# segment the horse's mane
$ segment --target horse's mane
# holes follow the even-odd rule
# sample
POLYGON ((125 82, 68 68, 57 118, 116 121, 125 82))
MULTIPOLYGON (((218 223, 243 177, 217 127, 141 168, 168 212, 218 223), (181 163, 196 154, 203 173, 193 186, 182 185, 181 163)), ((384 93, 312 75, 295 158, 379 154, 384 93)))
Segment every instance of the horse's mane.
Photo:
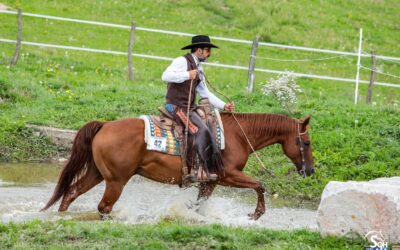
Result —
MULTIPOLYGON (((297 130, 297 120, 284 115, 277 114, 263 113, 235 113, 236 118, 239 120, 243 128, 250 132, 254 135, 264 135, 273 136, 278 135, 284 133, 288 133, 293 132, 297 130)), ((226 119, 224 119, 227 124, 236 123, 232 115, 228 113, 220 113, 226 119)))

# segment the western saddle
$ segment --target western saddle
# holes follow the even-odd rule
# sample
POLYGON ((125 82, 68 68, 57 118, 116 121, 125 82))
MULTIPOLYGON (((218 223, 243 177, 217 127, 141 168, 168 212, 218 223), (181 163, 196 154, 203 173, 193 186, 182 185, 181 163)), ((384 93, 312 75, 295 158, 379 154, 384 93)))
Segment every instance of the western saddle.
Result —
MULTIPOLYGON (((180 153, 182 161, 182 174, 183 172, 182 185, 185 186, 189 186, 195 181, 197 173, 197 166, 187 166, 186 157, 186 152, 184 152, 185 134, 185 128, 176 122, 170 113, 163 107, 159 107, 158 109, 162 115, 158 116, 152 115, 150 117, 154 124, 162 129, 168 130, 173 132, 174 136, 180 141, 180 153), (193 169, 194 171, 190 171, 193 169)), ((199 104, 195 111, 206 124, 210 128, 213 138, 217 138, 217 121, 211 105, 209 102, 208 98, 203 98, 199 100, 199 104)), ((190 126, 196 126, 189 122, 189 130, 193 130, 197 129, 190 126)))

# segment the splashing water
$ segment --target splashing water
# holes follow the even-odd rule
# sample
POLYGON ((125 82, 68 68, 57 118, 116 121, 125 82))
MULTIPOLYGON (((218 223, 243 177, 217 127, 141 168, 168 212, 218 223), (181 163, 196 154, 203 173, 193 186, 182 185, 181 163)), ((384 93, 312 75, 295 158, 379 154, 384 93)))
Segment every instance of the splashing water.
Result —
MULTIPOLYGON (((114 221, 130 224, 147 223, 156 223, 163 219, 177 219, 196 224, 220 224, 232 226, 251 226, 278 229, 296 229, 300 228, 317 229, 316 216, 316 211, 305 209, 281 208, 273 208, 267 207, 266 213, 257 221, 249 220, 247 214, 254 211, 256 203, 256 192, 244 192, 238 189, 230 188, 217 188, 216 192, 207 201, 197 204, 196 200, 198 192, 197 188, 182 189, 176 186, 154 182, 141 177, 133 177, 131 181, 127 183, 120 198, 113 208, 112 217, 114 221)), ((25 186, 17 186, 10 182, 0 181, 0 222, 4 223, 11 222, 22 222, 35 219, 46 220, 66 219, 89 220, 98 220, 97 206, 102 197, 104 190, 104 182, 100 184, 74 201, 66 213, 57 213, 59 202, 45 212, 39 212, 51 196, 55 186, 53 183, 25 186)))

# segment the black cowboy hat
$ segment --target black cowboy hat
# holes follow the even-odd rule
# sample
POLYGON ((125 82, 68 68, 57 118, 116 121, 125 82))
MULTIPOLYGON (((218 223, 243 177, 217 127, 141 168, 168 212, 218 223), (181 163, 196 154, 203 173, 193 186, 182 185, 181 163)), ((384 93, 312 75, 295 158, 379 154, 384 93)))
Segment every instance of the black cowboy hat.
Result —
POLYGON ((220 48, 219 47, 211 43, 209 36, 203 35, 192 36, 192 44, 186 46, 181 49, 183 50, 195 48, 210 47, 216 48, 220 48))

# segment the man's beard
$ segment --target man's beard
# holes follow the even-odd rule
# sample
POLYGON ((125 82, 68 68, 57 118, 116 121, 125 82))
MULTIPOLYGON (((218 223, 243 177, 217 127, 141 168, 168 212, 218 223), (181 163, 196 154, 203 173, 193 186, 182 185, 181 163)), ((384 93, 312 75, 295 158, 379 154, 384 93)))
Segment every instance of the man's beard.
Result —
POLYGON ((208 57, 200 58, 201 57, 198 58, 200 62, 207 62, 208 57))

